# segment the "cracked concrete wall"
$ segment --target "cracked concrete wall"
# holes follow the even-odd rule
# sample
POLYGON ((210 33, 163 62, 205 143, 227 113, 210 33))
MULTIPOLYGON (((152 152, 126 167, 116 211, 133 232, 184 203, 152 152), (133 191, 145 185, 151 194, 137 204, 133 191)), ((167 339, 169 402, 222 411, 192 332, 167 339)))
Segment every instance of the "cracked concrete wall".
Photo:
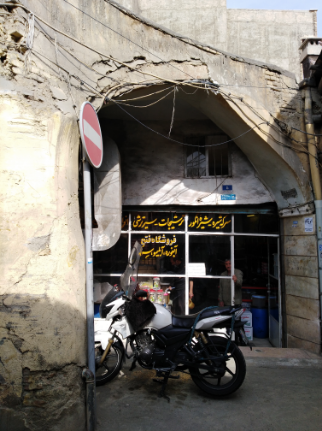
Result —
POLYGON ((9 89, 11 81, 2 81, 0 120, 3 137, 1 141, 1 252, 1 303, 0 308, 1 320, 0 337, 1 349, 0 374, 2 378, 0 396, 2 406, 7 407, 1 429, 11 429, 13 408, 15 420, 19 418, 27 429, 42 429, 46 422, 49 429, 61 429, 59 424, 68 414, 80 427, 71 429, 82 429, 84 418, 84 400, 81 367, 86 364, 86 339, 84 293, 84 245, 79 220, 78 195, 78 155, 79 137, 75 118, 57 111, 49 96, 41 102, 31 100, 23 93, 33 90, 39 95, 51 94, 48 85, 16 78, 16 82, 21 84, 17 93, 9 89), (23 372, 26 368, 40 378, 51 371, 55 372, 57 377, 34 389, 26 389, 23 380, 23 372), (54 402, 54 393, 61 393, 54 402), (42 417, 42 426, 36 425, 42 417), (64 389, 60 389, 62 380, 64 389), (26 407, 32 408, 30 413, 26 407))
POLYGON ((296 74, 300 81, 302 75, 299 50, 301 39, 310 36, 316 36, 316 11, 302 10, 277 10, 235 9, 226 8, 226 0, 188 0, 183 1, 159 0, 157 4, 148 0, 118 0, 119 4, 139 15, 175 32, 203 43, 211 45, 218 49, 244 57, 277 65, 296 74))
POLYGON ((227 51, 237 53, 240 55, 277 65, 296 74, 298 81, 302 81, 302 67, 300 61, 300 54, 299 49, 303 38, 310 36, 317 36, 315 23, 316 21, 316 11, 301 10, 258 10, 228 9, 227 41, 227 51))
POLYGON ((81 371, 86 362, 85 282, 83 238, 79 220, 78 187, 78 167, 79 133, 74 111, 66 82, 56 84, 54 80, 36 70, 29 72, 25 70, 26 49, 23 42, 26 32, 25 16, 3 8, 0 12, 9 14, 0 16, 1 71, 0 84, 0 122, 2 131, 0 168, 1 218, 0 242, 1 246, 0 319, 0 430, 60 430, 66 425, 67 429, 84 430, 85 418, 85 397, 81 371))
POLYGON ((76 113, 84 100, 90 100, 97 108, 103 104, 103 95, 120 96, 146 85, 178 84, 191 79, 211 79, 222 84, 219 96, 210 91, 198 90, 195 96, 186 95, 189 101, 228 134, 236 135, 263 121, 272 122, 249 135, 252 145, 238 144, 268 188, 273 180, 264 171, 265 181, 261 177, 261 171, 275 161, 282 186, 284 180, 297 186, 300 204, 311 199, 306 153, 297 154, 282 145, 287 144, 297 151, 304 146, 289 139, 302 140, 302 136, 290 127, 302 128, 302 107, 294 76, 274 66, 223 53, 212 47, 174 34, 136 17, 111 1, 87 2, 76 0, 69 4, 55 1, 22 0, 25 7, 0 7, 0 40, 1 94, 0 117, 2 134, 0 167, 1 195, 1 326, 0 397, 3 410, 1 429, 61 429, 68 419, 66 429, 79 430, 84 429, 84 397, 79 368, 86 363, 85 295, 84 249, 77 198, 79 137, 76 113), (35 13, 35 27, 32 51, 27 51, 28 11, 35 13))

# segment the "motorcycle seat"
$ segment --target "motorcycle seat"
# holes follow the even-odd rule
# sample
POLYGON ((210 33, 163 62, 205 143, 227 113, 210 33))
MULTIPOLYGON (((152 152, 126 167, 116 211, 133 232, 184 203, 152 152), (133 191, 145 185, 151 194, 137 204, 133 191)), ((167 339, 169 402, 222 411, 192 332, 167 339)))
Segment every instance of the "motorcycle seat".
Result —
POLYGON ((232 310, 234 310, 235 309, 231 306, 226 306, 222 307, 218 307, 210 309, 207 309, 203 310, 199 313, 194 314, 190 315, 182 315, 180 316, 172 314, 172 324, 174 327, 187 328, 192 328, 198 315, 199 314, 200 314, 199 321, 206 318, 211 317, 215 315, 225 314, 226 315, 231 314, 232 310))

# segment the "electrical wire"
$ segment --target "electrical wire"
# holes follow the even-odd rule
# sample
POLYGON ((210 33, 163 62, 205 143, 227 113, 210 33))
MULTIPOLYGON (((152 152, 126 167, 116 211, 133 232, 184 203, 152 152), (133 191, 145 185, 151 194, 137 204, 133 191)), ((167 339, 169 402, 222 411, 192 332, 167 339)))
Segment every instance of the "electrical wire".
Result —
MULTIPOLYGON (((37 20, 38 19, 51 28, 56 31, 80 44, 98 54, 103 56, 124 66, 141 73, 155 77, 155 78, 163 80, 163 79, 154 74, 150 74, 146 72, 143 72, 125 63, 121 62, 113 57, 108 56, 93 49, 84 44, 78 40, 74 38, 55 28, 48 23, 44 20, 36 15, 37 20)), ((62 0, 80 11, 94 20, 105 26, 116 33, 125 38, 132 43, 136 44, 136 45, 150 53, 150 54, 155 55, 141 46, 137 44, 131 40, 127 38, 120 33, 107 26, 90 15, 86 13, 70 3, 66 0, 62 0)), ((65 69, 60 66, 56 63, 56 65, 66 72, 68 75, 73 77, 93 90, 98 96, 102 97, 101 93, 97 92, 95 88, 88 84, 83 82, 77 75, 71 74, 65 69)), ((81 62, 85 66, 104 77, 108 77, 109 76, 101 74, 90 66, 82 62, 75 55, 74 58, 81 62)), ((4 4, 4 6, 13 6, 17 7, 18 6, 22 7, 29 12, 30 12, 25 6, 17 3, 13 4, 9 3, 4 4)), ((310 134, 299 129, 291 128, 298 131, 302 133, 314 136, 322 136, 318 134, 310 134)), ((280 142, 273 137, 276 142, 280 144, 290 148, 295 149, 284 144, 280 142)), ((174 81, 164 79, 165 82, 171 82, 176 85, 179 83, 174 81)), ((41 55, 49 61, 55 64, 55 63, 42 54, 38 52, 38 55, 41 55)), ((293 139, 288 136, 288 138, 302 145, 302 143, 293 139)), ((177 68, 176 69, 183 73, 183 71, 177 68)), ((73 56, 72 54, 66 51, 69 55, 73 56)), ((275 87, 275 89, 283 89, 282 88, 275 87)), ((247 87, 257 87, 255 86, 244 86, 247 87)), ((229 84, 224 84, 224 86, 229 86, 229 84)), ((200 87, 197 87, 196 92, 200 87)), ((160 57, 156 56, 163 61, 160 57)), ((151 106, 150 104, 145 107, 151 106)), ((287 89, 291 89, 289 86, 287 89)), ((301 151, 307 153, 307 151, 301 151)), ((268 87, 262 87, 265 88, 270 88, 268 87)), ((269 134, 263 132, 267 135, 269 134)), ((187 74, 188 76, 192 75, 187 74)), ((118 103, 122 103, 121 101, 118 103)), ((195 85, 192 86, 196 87, 195 85)), ((281 132, 281 130, 278 131, 281 132)))
MULTIPOLYGON (((104 23, 103 23, 87 13, 76 6, 72 4, 66 0, 63 0, 63 1, 76 9, 93 20, 100 24, 104 27, 109 29, 111 31, 120 36, 128 41, 133 44, 157 58, 163 62, 165 61, 163 59, 152 52, 133 41, 116 30, 115 30, 109 26, 104 23)), ((176 69, 182 73, 184 73, 188 76, 194 79, 194 77, 173 65, 171 65, 172 67, 176 69)))
POLYGON ((150 107, 158 103, 173 93, 174 90, 171 90, 171 91, 156 101, 151 103, 152 104, 144 105, 145 106, 133 105, 128 103, 124 103, 122 99, 122 101, 118 100, 118 103, 123 105, 135 108, 145 108, 150 107))
MULTIPOLYGON (((162 78, 150 73, 142 71, 131 66, 115 58, 102 53, 88 46, 77 39, 67 34, 56 28, 34 13, 36 18, 55 31, 72 40, 90 50, 106 58, 116 62, 132 70, 145 75, 148 75, 166 82, 170 82, 176 85, 176 82, 172 80, 162 78)), ((123 35, 100 21, 70 3, 66 0, 62 0, 82 13, 88 16, 95 21, 106 27, 117 34, 159 59, 163 62, 165 62, 165 60, 123 35)), ((23 5, 19 3, 6 3, 0 5, 7 6, 23 7, 27 12, 31 12, 28 8, 23 5)), ((109 78, 108 76, 102 74, 80 60, 75 56, 73 57, 81 62, 85 66, 99 74, 105 77, 109 78)), ((170 63, 168 63, 170 66, 192 78, 193 76, 180 69, 176 67, 170 63)), ((271 88, 269 87, 249 86, 245 86, 239 85, 239 87, 260 88, 271 88)), ((278 89, 290 89, 290 87, 275 87, 273 88, 278 89)), ((219 84, 222 86, 230 86, 230 84, 219 84)), ((74 56, 70 52, 66 50, 69 54, 69 55, 74 56)), ((197 87, 195 86, 187 83, 187 85, 197 87)), ((183 41, 186 43, 188 41, 183 41)), ((59 44, 61 47, 63 46, 59 44)))
MULTIPOLYGON (((271 134, 266 132, 259 127, 259 130, 265 135, 272 138, 277 144, 285 147, 295 152, 300 153, 306 154, 310 156, 316 160, 320 167, 322 167, 322 163, 319 160, 318 155, 310 153, 310 152, 307 148, 307 142, 304 143, 301 141, 296 140, 279 128, 270 123, 269 123, 271 127, 275 132, 280 133, 286 138, 300 145, 303 149, 301 150, 294 147, 295 146, 288 145, 279 141, 271 134)), ((253 107, 243 100, 241 100, 247 107, 261 119, 265 122, 266 121, 253 107)), ((251 121, 250 117, 246 115, 246 113, 234 102, 241 112, 251 121)), ((270 116, 278 123, 281 122, 269 111, 270 116)), ((284 123, 287 128, 289 126, 285 123, 284 123)), ((302 131, 298 129, 300 132, 307 133, 302 131)), ((236 98, 240 100, 240 97, 236 97, 236 98)), ((230 97, 230 94, 225 96, 230 97)), ((319 136, 318 134, 314 136, 319 136)), ((316 146, 317 149, 317 145, 316 146)))
POLYGON ((304 134, 313 136, 320 137, 322 136, 322 134, 315 134, 309 133, 305 131, 303 131, 294 127, 291 127, 291 129, 295 130, 304 134))
MULTIPOLYGON (((128 102, 136 100, 139 100, 145 98, 151 97, 153 95, 158 94, 167 90, 175 88, 174 87, 173 85, 172 87, 168 87, 164 89, 145 95, 134 98, 128 99, 122 99, 122 102, 128 102)), ((131 106, 133 106, 132 104, 131 106)), ((171 95, 171 92, 170 93, 171 95)))
MULTIPOLYGON (((198 147, 198 145, 190 144, 181 142, 173 139, 151 128, 142 122, 131 114, 126 110, 120 106, 118 102, 112 99, 107 100, 112 102, 116 105, 123 111, 137 122, 147 129, 160 136, 170 141, 174 142, 183 146, 196 147, 198 147)), ((238 139, 247 134, 264 123, 260 123, 259 125, 256 125, 240 135, 232 139, 225 141, 221 143, 205 145, 201 146, 204 147, 214 147, 226 144, 227 143, 232 142, 238 139)))

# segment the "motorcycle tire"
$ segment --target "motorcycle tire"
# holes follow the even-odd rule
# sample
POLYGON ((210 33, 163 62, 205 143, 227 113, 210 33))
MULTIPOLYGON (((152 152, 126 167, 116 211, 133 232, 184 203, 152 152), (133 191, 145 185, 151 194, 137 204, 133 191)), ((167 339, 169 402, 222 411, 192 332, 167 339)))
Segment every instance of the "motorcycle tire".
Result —
POLYGON ((95 349, 96 369, 95 374, 96 372, 96 386, 101 386, 115 378, 119 372, 122 366, 122 359, 123 353, 121 348, 115 342, 111 347, 109 352, 104 361, 99 367, 97 359, 102 356, 104 352, 101 346, 95 349))
MULTIPOLYGON (((231 342, 227 353, 230 358, 226 361, 219 361, 213 364, 217 371, 208 370, 196 367, 189 367, 189 372, 194 383, 203 391, 211 395, 220 397, 229 395, 236 391, 243 383, 246 373, 246 365, 244 357, 242 353, 235 343, 231 342)), ((210 356, 215 356, 222 357, 225 353, 228 340, 225 338, 218 336, 209 336, 209 342, 206 346, 210 356)), ((205 358, 200 364, 210 366, 209 362, 205 358)), ((200 346, 196 345, 196 349, 199 350, 200 346)))

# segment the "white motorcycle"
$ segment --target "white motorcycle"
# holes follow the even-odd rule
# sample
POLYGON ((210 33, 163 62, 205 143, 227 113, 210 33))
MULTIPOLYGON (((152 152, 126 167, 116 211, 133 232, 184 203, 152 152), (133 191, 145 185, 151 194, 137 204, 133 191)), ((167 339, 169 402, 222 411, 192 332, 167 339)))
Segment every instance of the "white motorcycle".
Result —
POLYGON ((189 373, 195 384, 206 393, 217 396, 226 396, 237 390, 243 383, 246 373, 246 365, 242 352, 232 338, 232 334, 246 346, 247 341, 240 318, 244 310, 240 307, 209 307, 194 315, 175 316, 162 305, 151 303, 147 298, 147 293, 143 291, 134 292, 140 250, 138 242, 132 251, 127 268, 121 279, 121 287, 113 286, 100 305, 100 319, 95 319, 96 384, 101 385, 115 378, 122 366, 124 358, 132 359, 131 371, 138 363, 142 368, 156 370, 157 377, 162 377, 162 389, 159 395, 169 399, 165 394, 165 388, 169 378, 180 378, 170 374, 174 372, 189 373), (220 328, 229 328, 218 335, 213 331, 220 328), (121 338, 126 341, 125 349, 121 338), (126 353, 131 349, 131 354, 126 353))

